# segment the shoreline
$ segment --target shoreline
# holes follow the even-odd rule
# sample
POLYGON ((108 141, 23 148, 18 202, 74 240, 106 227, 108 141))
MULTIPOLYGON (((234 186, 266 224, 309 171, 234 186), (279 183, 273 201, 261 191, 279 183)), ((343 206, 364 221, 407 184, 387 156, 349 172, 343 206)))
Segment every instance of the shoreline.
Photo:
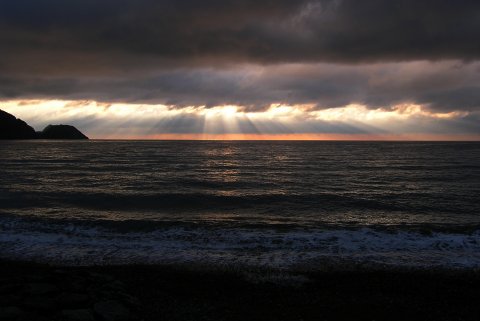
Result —
POLYGON ((85 321, 89 313, 92 320, 108 320, 102 313, 118 314, 116 320, 351 320, 476 320, 480 310, 477 302, 480 285, 480 270, 414 270, 398 269, 382 270, 359 266, 350 270, 327 269, 319 272, 300 272, 265 269, 237 269, 200 267, 193 265, 139 265, 65 266, 51 265, 22 261, 0 260, 0 271, 2 283, 0 290, 0 320, 9 312, 18 314, 10 320, 70 320, 83 315, 85 321))
POLYGON ((277 229, 273 227, 251 228, 238 228, 234 226, 216 226, 206 221, 204 225, 178 222, 174 225, 163 225, 147 221, 89 221, 79 224, 75 221, 50 220, 41 216, 33 217, 2 215, 0 219, 0 258, 42 262, 47 264, 74 265, 183 264, 193 262, 206 265, 234 265, 286 269, 316 270, 318 266, 332 266, 337 270, 339 266, 364 265, 371 269, 375 265, 390 269, 397 266, 407 269, 478 269, 480 265, 480 231, 477 225, 438 230, 432 230, 423 226, 410 229, 388 226, 380 228, 372 227, 347 228, 343 226, 336 228, 308 228, 277 229))

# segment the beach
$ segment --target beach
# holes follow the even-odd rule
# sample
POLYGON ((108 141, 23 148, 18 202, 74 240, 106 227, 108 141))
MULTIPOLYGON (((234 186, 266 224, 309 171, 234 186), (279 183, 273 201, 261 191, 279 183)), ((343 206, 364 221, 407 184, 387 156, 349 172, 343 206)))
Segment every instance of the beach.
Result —
POLYGON ((2 282, 0 320, 216 320, 438 320, 478 320, 479 313, 478 296, 480 285, 480 271, 370 269, 359 266, 349 270, 333 269, 312 273, 258 269, 240 270, 185 266, 137 265, 73 267, 44 265, 26 262, 1 261, 0 268, 2 282))

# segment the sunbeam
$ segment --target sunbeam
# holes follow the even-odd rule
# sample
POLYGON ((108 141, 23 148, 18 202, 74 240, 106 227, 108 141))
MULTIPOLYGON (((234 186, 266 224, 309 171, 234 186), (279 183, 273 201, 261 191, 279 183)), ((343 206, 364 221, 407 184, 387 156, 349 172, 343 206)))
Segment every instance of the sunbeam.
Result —
POLYGON ((2 108, 29 122, 36 128, 43 128, 52 122, 61 123, 71 123, 81 128, 95 138, 108 139, 185 139, 224 139, 353 139, 361 138, 374 139, 410 139, 416 135, 420 139, 459 139, 476 139, 480 133, 472 131, 470 118, 480 116, 473 112, 433 112, 426 106, 415 104, 402 104, 386 108, 371 109, 363 105, 348 105, 343 107, 322 109, 314 108, 310 105, 293 105, 273 104, 264 110, 253 112, 240 106, 231 105, 210 107, 200 106, 193 106, 182 108, 171 108, 165 105, 114 103, 105 103, 93 101, 30 100, 1 101, 2 108))

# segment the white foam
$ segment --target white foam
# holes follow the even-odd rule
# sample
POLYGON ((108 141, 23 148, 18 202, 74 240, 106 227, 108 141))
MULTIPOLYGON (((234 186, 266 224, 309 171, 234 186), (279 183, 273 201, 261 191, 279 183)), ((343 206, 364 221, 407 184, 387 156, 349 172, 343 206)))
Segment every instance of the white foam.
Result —
POLYGON ((85 265, 96 264, 154 263, 166 264, 177 263, 233 264, 287 268, 300 265, 307 265, 314 270, 317 260, 349 260, 407 267, 434 267, 465 268, 480 267, 480 230, 468 234, 454 233, 433 233, 426 235, 411 231, 399 231, 394 233, 365 228, 354 230, 343 229, 335 230, 318 229, 281 231, 269 229, 187 228, 176 227, 159 229, 148 233, 122 233, 96 228, 90 228, 68 225, 50 227, 39 224, 28 224, 16 222, 1 222, 0 227, 0 255, 5 258, 14 258, 56 263, 85 265))

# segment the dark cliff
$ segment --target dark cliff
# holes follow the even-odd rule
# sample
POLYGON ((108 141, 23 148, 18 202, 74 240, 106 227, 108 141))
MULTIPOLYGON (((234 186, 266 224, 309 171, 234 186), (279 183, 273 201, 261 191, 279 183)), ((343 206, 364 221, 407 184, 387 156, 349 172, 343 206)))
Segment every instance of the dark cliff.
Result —
POLYGON ((44 139, 88 139, 88 137, 86 136, 73 126, 67 125, 48 125, 43 131, 39 133, 39 138, 44 139))
POLYGON ((36 139, 36 133, 34 129, 25 122, 21 120, 10 114, 0 110, 0 139, 36 139))
POLYGON ((87 139, 89 138, 74 127, 69 125, 49 125, 41 132, 35 132, 35 130, 25 122, 6 112, 0 110, 0 139, 73 139, 87 139))

